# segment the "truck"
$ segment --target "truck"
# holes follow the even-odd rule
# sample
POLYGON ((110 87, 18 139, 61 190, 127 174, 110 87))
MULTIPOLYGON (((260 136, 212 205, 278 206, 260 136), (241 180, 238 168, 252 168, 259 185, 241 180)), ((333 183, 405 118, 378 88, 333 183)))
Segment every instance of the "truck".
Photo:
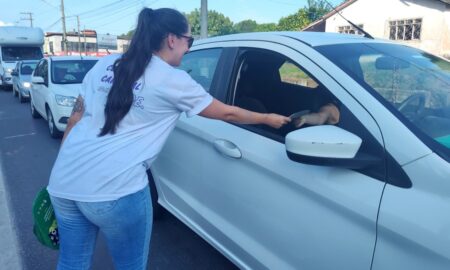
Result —
POLYGON ((12 78, 11 73, 14 69, 18 61, 25 60, 38 60, 43 57, 42 48, 44 41, 44 34, 41 28, 12 26, 2 26, 0 29, 0 87, 12 87, 12 78))

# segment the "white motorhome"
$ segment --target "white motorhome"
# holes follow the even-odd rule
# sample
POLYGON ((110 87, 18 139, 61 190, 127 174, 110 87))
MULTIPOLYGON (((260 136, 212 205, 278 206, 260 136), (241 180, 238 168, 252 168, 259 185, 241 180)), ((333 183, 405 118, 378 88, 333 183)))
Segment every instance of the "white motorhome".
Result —
POLYGON ((38 28, 10 26, 0 27, 0 86, 12 86, 12 80, 11 73, 18 61, 23 60, 38 60, 43 57, 42 50, 42 46, 44 42, 44 35, 42 29, 38 28))

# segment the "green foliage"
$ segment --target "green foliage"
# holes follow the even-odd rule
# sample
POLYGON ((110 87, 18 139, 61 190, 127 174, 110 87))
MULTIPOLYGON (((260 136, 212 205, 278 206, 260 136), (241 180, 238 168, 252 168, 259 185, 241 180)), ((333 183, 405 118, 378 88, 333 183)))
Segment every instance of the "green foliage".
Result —
POLYGON ((330 11, 331 9, 327 2, 323 0, 308 0, 308 5, 307 9, 308 15, 310 22, 313 22, 320 18, 330 11))
MULTIPOLYGON (((326 0, 308 0, 307 6, 300 9, 295 13, 280 19, 278 23, 269 23, 259 24, 255 21, 250 19, 239 22, 235 24, 227 17, 223 14, 213 10, 208 11, 208 36, 213 36, 224 35, 233 33, 254 32, 285 31, 299 31, 312 22, 318 19, 331 10, 325 1, 326 0)), ((191 27, 192 36, 200 36, 200 9, 196 9, 187 14, 184 14, 188 20, 191 27)), ((135 30, 132 30, 127 33, 119 36, 119 37, 130 38, 135 30)))
POLYGON ((234 25, 234 31, 237 33, 253 32, 257 31, 258 25, 256 21, 252 20, 244 20, 234 25))
POLYGON ((133 35, 135 30, 134 29, 129 31, 125 34, 119 35, 118 38, 129 39, 131 39, 133 35))
POLYGON ((277 29, 281 31, 298 31, 309 24, 311 22, 308 17, 309 15, 306 9, 302 8, 296 13, 280 19, 278 25, 277 29))
POLYGON ((311 23, 320 18, 331 10, 328 5, 324 0, 308 0, 308 6, 300 9, 296 13, 280 19, 278 25, 277 29, 281 31, 299 31, 311 23))
MULTIPOLYGON (((218 12, 211 9, 208 13, 208 36, 214 36, 230 34, 234 32, 233 27, 233 22, 229 18, 218 12)), ((200 13, 199 9, 195 9, 195 10, 186 15, 190 25, 191 25, 191 29, 192 35, 196 36, 200 36, 200 13)))
POLYGON ((256 28, 256 32, 264 32, 277 31, 277 24, 273 23, 266 23, 262 24, 258 24, 256 28))

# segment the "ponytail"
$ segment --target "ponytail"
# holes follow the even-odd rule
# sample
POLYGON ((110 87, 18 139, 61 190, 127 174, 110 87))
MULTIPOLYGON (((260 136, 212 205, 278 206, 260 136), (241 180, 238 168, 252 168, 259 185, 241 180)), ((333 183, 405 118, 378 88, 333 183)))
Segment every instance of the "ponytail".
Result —
POLYGON ((133 87, 134 83, 144 74, 146 68, 151 60, 153 52, 157 52, 161 49, 162 43, 169 33, 181 35, 187 32, 189 26, 185 17, 179 12, 173 9, 164 8, 153 10, 149 8, 144 8, 139 14, 136 28, 130 43, 129 49, 118 59, 113 63, 114 80, 108 95, 106 105, 104 110, 105 116, 105 123, 98 136, 103 136, 109 133, 114 135, 120 122, 127 114, 130 110, 134 100, 133 87))

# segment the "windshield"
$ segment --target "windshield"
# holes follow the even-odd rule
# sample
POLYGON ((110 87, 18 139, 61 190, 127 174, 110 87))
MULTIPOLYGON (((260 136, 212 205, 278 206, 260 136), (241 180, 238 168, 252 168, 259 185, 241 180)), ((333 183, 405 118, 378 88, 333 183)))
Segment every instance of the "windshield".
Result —
POLYGON ((38 47, 14 47, 2 46, 1 50, 2 52, 2 60, 5 61, 10 61, 29 60, 38 60, 42 58, 43 56, 40 48, 38 47))
POLYGON ((363 86, 376 92, 395 108, 408 122, 434 140, 442 151, 449 154, 450 144, 450 62, 416 49, 400 45, 390 44, 361 43, 357 44, 343 44, 322 46, 315 48, 341 68, 363 86))
POLYGON ((95 64, 98 60, 66 60, 64 61, 52 61, 52 67, 51 74, 52 82, 56 84, 73 84, 82 82, 86 74, 95 64))
POLYGON ((37 62, 35 63, 23 63, 21 64, 20 73, 23 75, 31 75, 37 64, 37 62))

